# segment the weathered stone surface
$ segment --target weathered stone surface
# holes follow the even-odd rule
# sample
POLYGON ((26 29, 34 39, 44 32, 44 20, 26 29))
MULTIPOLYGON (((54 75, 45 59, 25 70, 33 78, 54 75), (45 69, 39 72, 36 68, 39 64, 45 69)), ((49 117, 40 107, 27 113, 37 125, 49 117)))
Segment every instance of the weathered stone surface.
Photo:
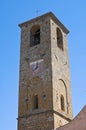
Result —
POLYGON ((71 97, 70 76, 69 68, 68 51, 67 38, 66 36, 68 32, 68 31, 60 21, 50 12, 50 13, 44 15, 27 22, 20 24, 21 30, 21 39, 20 60, 20 70, 19 91, 19 101, 18 122, 18 130, 51 130, 56 128, 69 122, 72 118, 72 107, 71 97), (34 25, 39 25, 40 27, 40 44, 30 47, 30 31, 33 26, 34 25), (38 62, 39 60, 43 60, 44 64, 42 69, 39 74, 38 72, 34 77, 31 73, 30 68, 31 70, 31 66, 36 61, 38 62), (58 26, 60 30, 61 30, 63 38, 63 44, 64 50, 62 51, 57 45, 57 37, 56 30, 58 26), (38 109, 34 109, 34 96, 38 94, 38 109), (61 104, 60 99, 61 93, 64 97, 64 103, 65 111, 61 110, 61 104))

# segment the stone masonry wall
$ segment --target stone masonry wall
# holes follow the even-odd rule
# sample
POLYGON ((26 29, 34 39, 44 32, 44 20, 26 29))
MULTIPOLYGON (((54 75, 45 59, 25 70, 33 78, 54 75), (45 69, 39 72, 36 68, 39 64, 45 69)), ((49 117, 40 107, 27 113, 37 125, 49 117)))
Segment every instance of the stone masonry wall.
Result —
POLYGON ((18 126, 18 130, 51 130, 56 128, 69 122, 69 121, 72 117, 72 108, 70 80, 69 63, 68 58, 68 54, 67 39, 66 34, 63 30, 66 28, 62 29, 61 25, 60 28, 57 24, 54 16, 51 17, 51 12, 49 15, 45 15, 41 17, 25 22, 24 24, 20 25, 21 29, 21 39, 20 60, 20 69, 19 90, 19 97, 18 126), (30 47, 30 39, 31 29, 34 25, 38 25, 40 28, 40 44, 30 47), (63 35, 64 51, 60 50, 57 46, 57 40, 56 29, 58 26, 61 30, 61 31, 63 35), (65 111, 61 111, 60 96, 61 94, 64 95, 65 107, 65 111), (36 110, 34 107, 34 96, 37 95, 38 97, 38 107, 36 110), (36 63, 38 65, 39 69, 38 71, 34 71, 35 66, 36 67, 36 63))
MULTIPOLYGON (((70 77, 69 67, 68 50, 67 40, 66 33, 61 29, 63 28, 59 27, 51 18, 51 55, 52 71, 52 75, 53 91, 53 109, 66 117, 70 119, 72 119, 72 103, 71 94, 70 77), (57 27, 61 30, 63 38, 63 46, 64 50, 61 50, 59 47, 58 49, 57 42, 57 35, 56 31, 57 27), (64 97, 65 107, 65 111, 61 110, 61 105, 60 96, 63 95, 64 97)), ((55 129, 56 127, 57 129, 58 125, 59 124, 54 122, 58 122, 61 121, 62 125, 66 124, 68 121, 63 119, 63 117, 61 120, 61 117, 57 118, 59 117, 55 115, 55 120, 57 120, 53 122, 55 123, 55 129)))
MULTIPOLYGON (((22 130, 25 129, 26 126, 28 130, 37 130, 41 128, 41 130, 45 130, 47 128, 51 130, 51 125, 53 128, 53 124, 50 125, 50 123, 47 119, 51 116, 48 114, 40 114, 53 109, 52 100, 52 90, 51 85, 52 87, 51 72, 51 56, 50 36, 50 22, 49 17, 46 17, 46 20, 43 16, 41 19, 30 22, 22 26, 21 39, 21 49, 20 70, 20 74, 19 93, 19 111, 18 130, 22 130), (30 31, 33 25, 39 25, 40 27, 40 44, 36 45, 37 46, 30 47, 30 31), (31 76, 30 68, 30 64, 36 61, 40 61, 38 60, 43 60, 43 71, 35 76, 31 76), (38 95, 38 105, 39 105, 37 110, 34 109, 34 95, 38 95), (23 120, 25 126, 21 125, 22 123, 23 120), (24 117, 25 117, 28 116, 27 119, 23 118, 24 117), (26 100, 28 97, 28 101, 26 100), (29 116, 30 115, 32 116, 29 116)), ((53 117, 53 114, 52 115, 53 117)))

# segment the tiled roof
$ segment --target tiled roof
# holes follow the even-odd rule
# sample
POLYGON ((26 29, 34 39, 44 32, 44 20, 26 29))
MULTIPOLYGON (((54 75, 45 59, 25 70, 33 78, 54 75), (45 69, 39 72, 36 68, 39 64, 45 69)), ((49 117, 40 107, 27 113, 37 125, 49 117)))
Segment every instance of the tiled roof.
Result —
POLYGON ((84 107, 76 117, 69 123, 56 129, 57 130, 86 130, 86 104, 84 107))

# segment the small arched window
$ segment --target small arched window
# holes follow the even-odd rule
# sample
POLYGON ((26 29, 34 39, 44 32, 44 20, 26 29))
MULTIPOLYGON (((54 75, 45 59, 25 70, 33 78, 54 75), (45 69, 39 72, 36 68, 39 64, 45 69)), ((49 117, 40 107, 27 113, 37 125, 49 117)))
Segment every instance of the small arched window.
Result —
POLYGON ((38 95, 35 95, 34 98, 34 109, 38 109, 38 95))
POLYGON ((57 46, 62 50, 64 50, 63 45, 63 39, 61 30, 58 28, 57 29, 57 46))
POLYGON ((61 109, 61 110, 65 111, 65 108, 64 97, 62 94, 60 97, 61 109))
POLYGON ((30 35, 30 47, 34 46, 38 44, 40 44, 40 26, 39 25, 35 25, 31 28, 30 35))

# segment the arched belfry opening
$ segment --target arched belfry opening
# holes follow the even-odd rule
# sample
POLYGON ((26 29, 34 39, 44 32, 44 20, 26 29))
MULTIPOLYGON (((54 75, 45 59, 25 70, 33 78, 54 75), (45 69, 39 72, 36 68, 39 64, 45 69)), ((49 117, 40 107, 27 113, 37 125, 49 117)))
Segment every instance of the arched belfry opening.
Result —
POLYGON ((32 26, 32 27, 30 31, 30 47, 40 44, 40 26, 39 25, 36 25, 32 26))
POLYGON ((63 38, 61 30, 60 30, 58 27, 56 31, 57 33, 57 46, 62 50, 64 50, 63 43, 63 38))

